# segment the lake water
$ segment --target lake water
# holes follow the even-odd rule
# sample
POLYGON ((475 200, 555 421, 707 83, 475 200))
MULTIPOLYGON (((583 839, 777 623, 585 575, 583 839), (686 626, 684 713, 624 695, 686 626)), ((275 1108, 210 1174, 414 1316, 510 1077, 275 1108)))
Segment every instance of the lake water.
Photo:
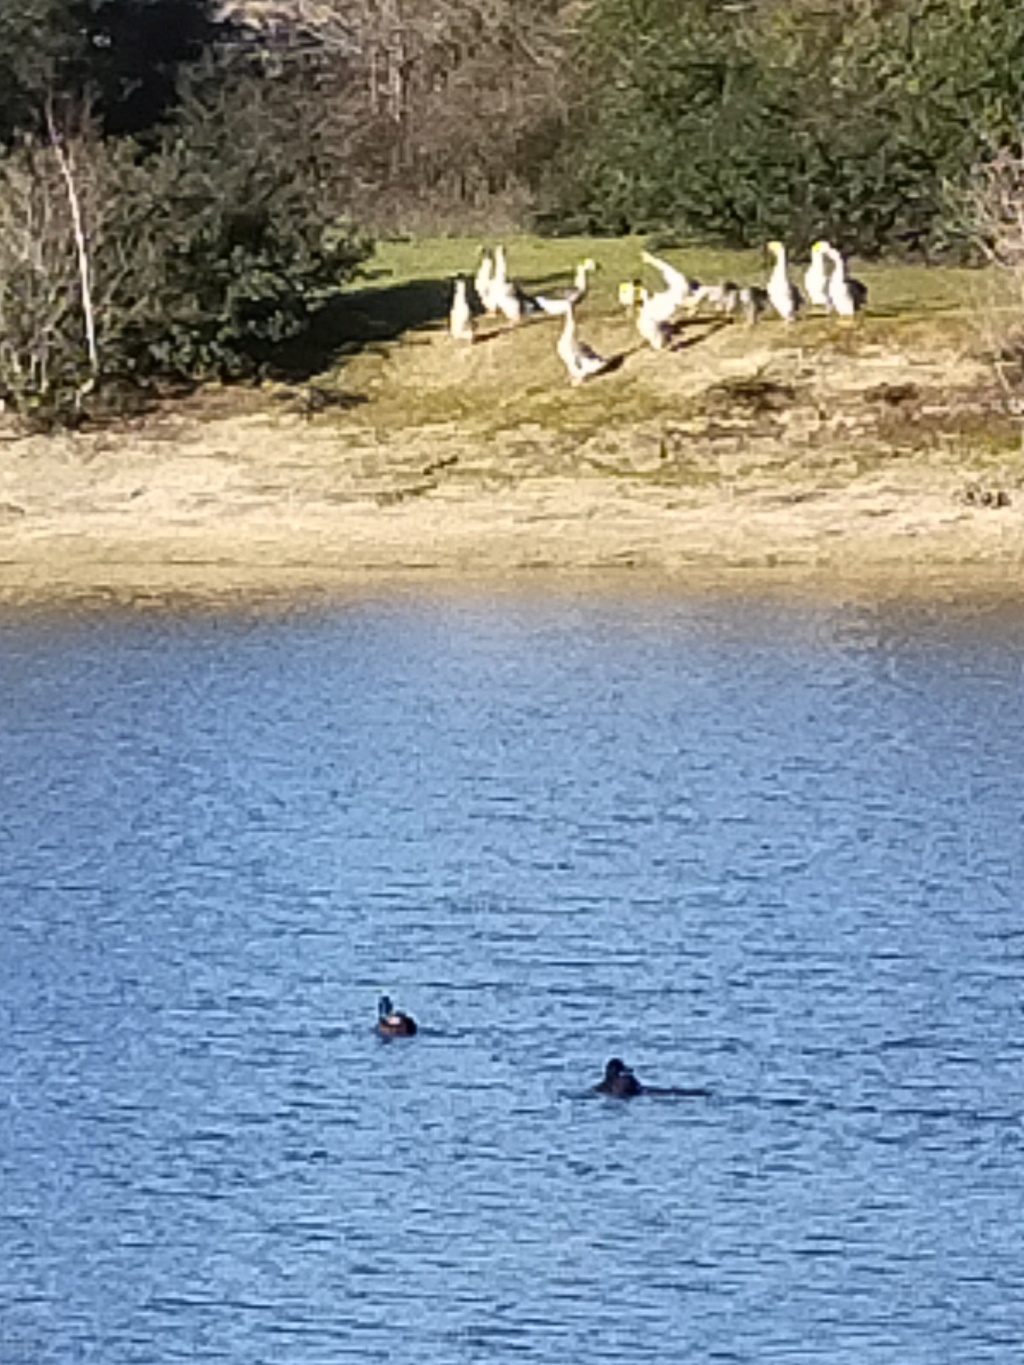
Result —
POLYGON ((699 1362, 966 1365, 1024 1359, 1024 612, 645 599, 377 600, 293 617, 200 616, 7 621, 0 633, 0 1365, 397 1362, 699 1362), (709 1099, 611 1101, 588 1093, 614 1053, 652 1085, 708 1086, 709 1099), (421 1022, 416 1040, 382 1044, 370 1030, 381 986, 421 1022))

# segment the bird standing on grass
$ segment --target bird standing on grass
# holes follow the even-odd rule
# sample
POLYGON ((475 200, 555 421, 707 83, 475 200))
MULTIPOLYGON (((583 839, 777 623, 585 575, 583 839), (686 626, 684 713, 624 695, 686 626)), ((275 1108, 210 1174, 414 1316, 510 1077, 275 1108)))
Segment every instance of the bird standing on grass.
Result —
POLYGON ((846 273, 845 261, 841 253, 829 245, 827 249, 833 264, 833 268, 828 285, 828 295, 831 306, 840 318, 849 319, 865 307, 868 292, 867 287, 862 281, 849 277, 846 273))
POLYGON ((831 248, 827 241, 820 240, 813 243, 811 247, 811 260, 804 277, 804 285, 809 304, 831 311, 832 306, 828 290, 829 280, 828 261, 831 248))
POLYGON ((454 340, 473 342, 474 334, 473 320, 467 294, 467 281, 461 276, 455 279, 453 297, 449 317, 449 332, 454 340))
POLYGON ((785 246, 781 241, 774 240, 767 243, 767 249, 775 256, 775 265, 767 285, 767 291, 769 302, 781 318, 787 323, 791 323, 796 317, 802 301, 799 290, 789 280, 785 246))
POLYGON ((481 296, 488 313, 502 315, 507 321, 518 323, 525 316, 538 310, 537 302, 522 289, 520 285, 508 277, 506 256, 504 246, 500 244, 494 249, 490 278, 485 280, 485 295, 481 296))
POLYGON ((557 345, 557 353, 565 366, 572 384, 576 386, 586 379, 607 369, 611 362, 597 353, 594 349, 577 337, 574 311, 571 305, 565 315, 565 321, 557 345))
POLYGON ((640 305, 636 318, 637 329, 643 339, 655 349, 665 349, 671 342, 673 335, 671 323, 676 313, 691 293, 691 283, 683 273, 664 260, 645 251, 641 253, 643 261, 658 270, 665 283, 665 288, 654 294, 642 287, 639 294, 640 305))
POLYGON ((553 316, 565 316, 569 310, 579 304, 586 295, 589 285, 589 274, 597 269, 596 261, 589 257, 579 262, 576 268, 572 287, 561 296, 535 295, 533 301, 543 313, 553 316))
POLYGON ((666 261, 644 250, 641 255, 643 261, 647 264, 658 270, 664 279, 666 290, 673 291, 681 304, 696 286, 697 282, 689 280, 683 273, 666 261))
POLYGON ((640 307, 636 314, 636 326, 641 337, 653 348, 657 350, 665 349, 671 344, 673 337, 673 330, 669 319, 676 309, 668 306, 664 291, 654 295, 649 294, 645 288, 640 289, 640 307))
POLYGON ((474 280, 474 286, 482 307, 488 315, 492 315, 494 311, 491 292, 494 278, 494 260, 491 249, 482 247, 481 259, 474 280))

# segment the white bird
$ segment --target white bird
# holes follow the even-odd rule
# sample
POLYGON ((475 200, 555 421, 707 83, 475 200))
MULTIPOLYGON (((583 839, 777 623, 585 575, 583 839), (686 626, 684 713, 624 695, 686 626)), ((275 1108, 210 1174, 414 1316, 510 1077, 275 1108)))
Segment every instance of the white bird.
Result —
POLYGON ((494 251, 493 258, 493 277, 495 285, 505 286, 508 280, 506 255, 503 244, 498 244, 494 251))
POLYGON ((831 306, 841 318, 851 318, 865 307, 868 292, 867 287, 862 281, 847 276, 844 258, 838 250, 828 246, 828 253, 833 263, 833 267, 828 286, 828 295, 831 306))
POLYGON ((483 248, 482 259, 474 280, 475 288, 486 314, 493 315, 507 311, 501 306, 503 301, 508 301, 511 295, 511 288, 507 275, 507 265, 504 247, 500 244, 492 250, 488 247, 483 248))
POLYGON ((538 309, 537 300, 527 294, 515 281, 505 280, 492 283, 491 297, 495 312, 500 314, 511 322, 518 323, 522 318, 538 309))
POLYGON ((681 305, 691 291, 691 283, 685 275, 666 261, 653 255, 646 251, 642 251, 642 260, 656 269, 661 273, 665 282, 666 290, 674 293, 681 305))
POLYGON ((501 315, 511 322, 518 323, 526 315, 537 310, 536 300, 526 293, 516 281, 508 279, 507 262, 504 247, 500 244, 494 249, 492 274, 487 287, 484 305, 489 313, 501 315))
POLYGON ((481 304, 486 312, 491 315, 494 311, 491 301, 491 294, 494 277, 494 258, 489 248, 483 248, 481 260, 474 279, 474 286, 481 304))
POLYGON ((664 299, 666 291, 651 296, 645 288, 640 289, 640 307, 636 317, 636 326, 641 337, 654 349, 661 350, 669 346, 673 338, 673 330, 668 319, 675 310, 671 308, 668 317, 664 316, 665 309, 664 299))
POLYGON ((597 353, 594 349, 577 337, 575 327, 575 314, 571 305, 565 315, 564 325, 557 344, 557 352, 566 367, 572 384, 577 385, 586 379, 607 369, 611 362, 597 353))
POLYGON ((642 287, 640 291, 640 311, 650 318, 662 323, 670 324, 679 308, 681 301, 681 297, 677 289, 669 288, 652 294, 648 289, 642 287))
POLYGON ((705 305, 714 311, 727 315, 734 313, 738 305, 738 285, 731 281, 726 280, 716 285, 701 285, 694 291, 697 297, 694 301, 694 308, 703 308, 705 305))
POLYGON ((666 292, 676 299, 676 308, 683 308, 690 313, 696 312, 704 300, 706 289, 695 279, 687 276, 667 262, 647 252, 642 252, 642 259, 661 273, 666 285, 666 292))
POLYGON ((768 298, 773 308, 785 322, 790 323, 795 319, 802 301, 799 290, 789 281, 785 247, 780 241, 774 240, 767 243, 768 250, 775 256, 775 265, 767 285, 768 298))
POLYGON ((827 241, 821 240, 812 243, 810 264, 804 276, 804 285, 809 304, 831 311, 831 303, 828 290, 829 280, 828 260, 832 249, 827 241))
POLYGON ((518 322, 522 319, 525 310, 521 296, 513 283, 506 280, 502 283, 492 285, 491 297, 494 311, 512 322, 518 322))
POLYGON ((672 340, 672 320, 689 293, 690 286, 685 276, 668 263, 644 251, 641 259, 661 272, 666 285, 665 289, 654 294, 642 287, 639 291, 639 309, 636 320, 639 333, 654 349, 664 349, 672 340))
POLYGON ((564 316, 584 298, 588 290, 590 273, 597 269, 596 261, 589 257, 578 263, 575 271, 573 286, 563 295, 557 296, 534 295, 532 301, 540 311, 552 316, 564 316))
POLYGON ((467 283, 464 277, 459 276, 455 281, 453 297, 449 315, 449 332, 454 339, 462 341, 472 341, 474 336, 473 319, 467 295, 467 283))

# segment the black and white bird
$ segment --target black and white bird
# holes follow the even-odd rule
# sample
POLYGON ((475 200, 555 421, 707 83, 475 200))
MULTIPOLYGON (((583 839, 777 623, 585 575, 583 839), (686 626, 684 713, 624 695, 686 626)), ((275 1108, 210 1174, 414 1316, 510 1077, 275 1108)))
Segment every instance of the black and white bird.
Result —
POLYGON ((739 309, 743 314, 746 321, 750 326, 756 324, 769 305, 769 299, 767 290, 761 286, 754 285, 741 287, 738 291, 737 297, 739 309))
POLYGON ((833 267, 828 283, 828 296, 831 307, 839 317, 846 319, 852 318, 865 307, 868 293, 867 287, 862 281, 848 276, 843 256, 836 248, 829 246, 828 251, 833 267))
POLYGON ((663 291, 651 296, 645 288, 640 289, 640 306, 636 313, 636 326, 641 338, 656 350, 666 349, 672 342, 674 334, 670 319, 675 311, 674 307, 668 308, 663 291))
POLYGON ((562 331, 557 344, 557 353, 565 366, 572 384, 577 385, 608 368, 612 362, 598 353, 590 346, 577 337, 574 308, 570 307, 566 313, 562 331))
POLYGON ((523 289, 516 280, 509 279, 505 249, 500 243, 494 250, 491 279, 487 282, 487 297, 485 304, 489 312, 502 316, 508 321, 518 323, 526 316, 538 311, 537 301, 523 289))
POLYGON ((598 268, 593 258, 588 257, 581 261, 576 268, 572 287, 562 295, 535 295, 533 301, 539 310, 551 316, 566 316, 569 311, 577 306, 587 294, 590 274, 598 268))
POLYGON ((660 307, 666 310, 663 320, 670 321, 675 312, 686 304, 691 295, 699 288, 696 281, 690 281, 683 273, 666 261, 644 250, 641 254, 644 262, 659 271, 665 283, 665 289, 660 294, 652 296, 661 300, 660 307))
POLYGON ((829 261, 832 248, 826 240, 818 240, 811 245, 811 260, 804 276, 804 287, 809 304, 831 311, 832 306, 829 295, 829 261))

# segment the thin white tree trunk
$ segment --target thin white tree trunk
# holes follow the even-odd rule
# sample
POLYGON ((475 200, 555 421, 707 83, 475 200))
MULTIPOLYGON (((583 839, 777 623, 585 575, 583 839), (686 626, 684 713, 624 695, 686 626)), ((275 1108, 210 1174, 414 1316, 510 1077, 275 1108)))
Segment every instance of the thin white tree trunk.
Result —
POLYGON ((71 214, 78 262, 81 297, 85 326, 87 348, 91 375, 90 388, 98 381, 100 372, 92 294, 91 271, 79 197, 72 168, 51 119, 49 125, 50 140, 65 182, 71 214))

